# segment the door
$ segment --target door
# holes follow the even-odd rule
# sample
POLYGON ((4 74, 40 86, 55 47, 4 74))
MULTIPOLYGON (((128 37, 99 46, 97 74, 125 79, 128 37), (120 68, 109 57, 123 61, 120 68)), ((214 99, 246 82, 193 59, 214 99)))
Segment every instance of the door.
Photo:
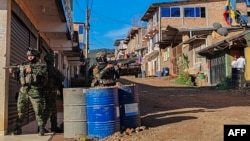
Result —
POLYGON ((211 65, 210 71, 210 75, 211 85, 219 84, 221 81, 225 80, 226 76, 225 60, 225 56, 221 54, 222 55, 217 55, 212 57, 210 61, 211 65))

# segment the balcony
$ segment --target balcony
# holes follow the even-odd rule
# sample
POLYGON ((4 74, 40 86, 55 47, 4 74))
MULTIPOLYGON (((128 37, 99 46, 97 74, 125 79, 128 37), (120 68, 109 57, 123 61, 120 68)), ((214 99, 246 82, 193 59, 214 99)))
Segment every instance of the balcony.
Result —
POLYGON ((77 46, 78 43, 75 40, 74 35, 72 18, 71 11, 71 4, 70 0, 41 0, 43 1, 37 0, 16 0, 16 2, 24 12, 38 31, 39 31, 39 36, 43 38, 53 51, 71 51, 73 46, 77 46))

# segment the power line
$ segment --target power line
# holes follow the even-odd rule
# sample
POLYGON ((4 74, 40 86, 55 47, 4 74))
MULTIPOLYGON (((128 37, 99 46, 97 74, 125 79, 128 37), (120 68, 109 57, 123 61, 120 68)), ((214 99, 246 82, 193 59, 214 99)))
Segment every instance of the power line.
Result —
POLYGON ((133 27, 133 24, 117 19, 119 18, 114 18, 101 14, 97 13, 93 11, 91 11, 95 14, 101 16, 107 19, 109 19, 113 21, 115 21, 119 23, 127 24, 128 25, 132 25, 133 27))
POLYGON ((93 5, 93 1, 95 0, 92 0, 90 8, 90 12, 89 15, 91 15, 91 10, 93 5))
MULTIPOLYGON (((97 12, 93 11, 92 7, 93 9, 93 6, 94 0, 91 0, 90 4, 90 8, 87 7, 89 7, 89 1, 86 7, 88 8, 86 9, 89 9, 89 16, 90 16, 92 12, 96 15, 99 16, 103 17, 110 20, 115 21, 115 22, 125 24, 134 26, 135 24, 134 23, 130 23, 125 21, 123 21, 118 18, 113 18, 103 14, 101 14, 97 12)), ((81 8, 83 7, 80 6, 80 4, 79 0, 76 0, 76 3, 81 11, 84 13, 85 13, 85 10, 81 8)))
POLYGON ((92 39, 98 43, 100 43, 100 45, 104 46, 104 47, 108 45, 104 45, 106 44, 98 40, 94 37, 91 37, 92 39))
POLYGON ((80 6, 80 4, 78 0, 76 0, 76 4, 77 4, 79 9, 84 13, 85 13, 85 10, 81 8, 83 7, 80 6))

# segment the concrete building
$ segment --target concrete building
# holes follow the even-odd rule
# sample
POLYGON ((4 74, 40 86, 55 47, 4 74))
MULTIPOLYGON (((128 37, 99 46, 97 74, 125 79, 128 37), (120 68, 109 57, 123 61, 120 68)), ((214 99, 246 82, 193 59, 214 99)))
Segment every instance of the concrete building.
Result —
POLYGON ((124 43, 128 45, 127 46, 126 53, 129 54, 134 53, 139 57, 137 58, 142 58, 147 52, 147 42, 142 38, 144 37, 146 32, 146 28, 145 27, 133 26, 128 33, 126 39, 125 37, 124 43))
MULTIPOLYGON (((0 0, 0 15, 1 19, 0 24, 0 44, 1 48, 0 57, 0 63, 2 67, 10 65, 14 63, 20 63, 26 59, 26 47, 33 47, 41 52, 40 61, 43 62, 43 56, 47 54, 45 53, 52 52, 56 54, 56 61, 55 65, 66 77, 64 84, 65 87, 69 87, 71 78, 77 71, 77 67, 82 64, 79 58, 79 54, 78 52, 79 48, 77 36, 78 32, 73 27, 71 5, 71 0, 44 0, 40 1, 36 0, 0 0)), ((0 122, 0 135, 4 135, 9 131, 13 129, 16 121, 17 112, 16 107, 15 95, 18 91, 20 86, 18 84, 13 78, 11 78, 7 70, 2 69, 0 75, 1 80, 0 85, 1 92, 0 97, 1 97, 0 122)), ((34 113, 31 107, 30 108, 24 125, 35 119, 34 113)))
POLYGON ((116 45, 115 52, 116 60, 120 59, 124 59, 125 57, 127 46, 128 45, 124 43, 124 39, 117 39, 114 44, 115 47, 116 45))
MULTIPOLYGON (((188 59, 188 67, 186 71, 190 74, 196 75, 201 72, 205 74, 207 79, 205 80, 207 84, 212 85, 219 83, 222 79, 226 77, 224 74, 228 68, 226 69, 224 60, 221 63, 221 67, 219 70, 224 70, 219 72, 217 68, 209 67, 214 65, 210 64, 211 62, 219 62, 217 61, 212 61, 212 58, 216 58, 220 60, 215 54, 203 55, 198 54, 199 50, 203 50, 216 42, 220 36, 227 36, 216 33, 218 29, 213 24, 218 23, 222 26, 219 28, 230 32, 234 32, 238 30, 245 30, 236 22, 231 23, 233 26, 227 24, 223 15, 225 6, 227 2, 226 0, 210 0, 204 1, 194 0, 192 1, 173 2, 157 3, 151 4, 141 19, 142 21, 147 22, 147 32, 143 38, 147 41, 148 53, 143 58, 146 68, 146 76, 161 76, 162 68, 169 68, 170 75, 178 75, 180 71, 180 67, 178 65, 181 61, 183 55, 186 55, 188 59), (217 38, 213 36, 217 34, 217 38), (217 77, 222 76, 224 77, 217 77)), ((247 17, 249 9, 248 5, 246 1, 236 1, 236 8, 247 17)), ((244 54, 243 48, 240 52, 240 54, 244 54)))

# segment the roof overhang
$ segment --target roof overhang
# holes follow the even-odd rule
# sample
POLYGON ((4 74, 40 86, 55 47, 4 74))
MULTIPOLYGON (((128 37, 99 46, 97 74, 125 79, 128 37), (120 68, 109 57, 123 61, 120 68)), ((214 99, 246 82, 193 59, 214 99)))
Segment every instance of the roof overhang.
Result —
POLYGON ((137 34, 140 28, 140 27, 135 26, 133 27, 129 30, 129 31, 127 36, 124 41, 124 43, 128 43, 131 39, 134 39, 132 38, 136 35, 134 34, 137 34))
POLYGON ((180 43, 181 41, 182 43, 182 34, 178 31, 180 30, 176 28, 168 25, 166 28, 166 30, 163 30, 162 33, 162 41, 161 39, 159 43, 158 41, 158 44, 173 45, 176 45, 180 43))
POLYGON ((123 41, 125 40, 123 39, 117 39, 116 41, 115 39, 114 46, 119 46, 122 40, 123 41))
POLYGON ((163 30, 162 35, 162 40, 157 44, 163 44, 169 46, 170 44, 173 48, 174 47, 177 45, 183 44, 187 44, 193 42, 195 40, 204 38, 204 36, 209 35, 211 34, 214 29, 215 28, 201 28, 203 27, 197 28, 178 28, 167 25, 166 30, 163 30), (191 38, 187 40, 183 41, 183 35, 186 34, 190 36, 191 38))
POLYGON ((155 58, 159 55, 159 50, 155 50, 151 52, 150 53, 145 55, 143 58, 143 60, 148 61, 150 61, 155 58))
POLYGON ((218 52, 220 52, 225 49, 229 47, 235 46, 239 47, 243 47, 247 46, 246 39, 243 37, 245 36, 249 34, 250 34, 250 30, 243 30, 245 31, 240 31, 233 33, 229 33, 228 36, 224 37, 223 36, 218 39, 217 40, 217 41, 210 45, 205 48, 202 49, 196 52, 198 54, 204 56, 214 54, 218 52), (236 43, 241 43, 239 44, 234 44, 236 43))
POLYGON ((43 38, 44 40, 49 46, 53 51, 66 50, 68 50, 77 44, 76 40, 75 42, 73 27, 72 17, 71 0, 41 0, 43 1, 37 0, 15 0, 15 1, 19 6, 35 27, 38 30, 39 36, 43 38))
POLYGON ((142 17, 141 20, 146 22, 151 18, 153 17, 154 13, 158 8, 159 10, 159 7, 168 6, 173 6, 175 4, 179 5, 182 1, 182 3, 188 0, 178 0, 180 1, 170 2, 155 3, 154 3, 150 5, 146 12, 142 17))
MULTIPOLYGON (((189 44, 197 40, 202 40, 206 39, 207 36, 212 34, 213 30, 214 31, 216 30, 212 27, 208 27, 190 28, 178 28, 170 26, 167 26, 165 31, 163 31, 163 34, 162 41, 161 41, 157 44, 163 44, 169 46, 170 44, 173 48, 174 47, 185 44, 189 44), (186 40, 183 41, 183 36, 184 34, 188 35, 190 38, 186 40)), ((229 27, 226 29, 230 32, 233 32, 238 31, 243 29, 240 27, 229 27)))

